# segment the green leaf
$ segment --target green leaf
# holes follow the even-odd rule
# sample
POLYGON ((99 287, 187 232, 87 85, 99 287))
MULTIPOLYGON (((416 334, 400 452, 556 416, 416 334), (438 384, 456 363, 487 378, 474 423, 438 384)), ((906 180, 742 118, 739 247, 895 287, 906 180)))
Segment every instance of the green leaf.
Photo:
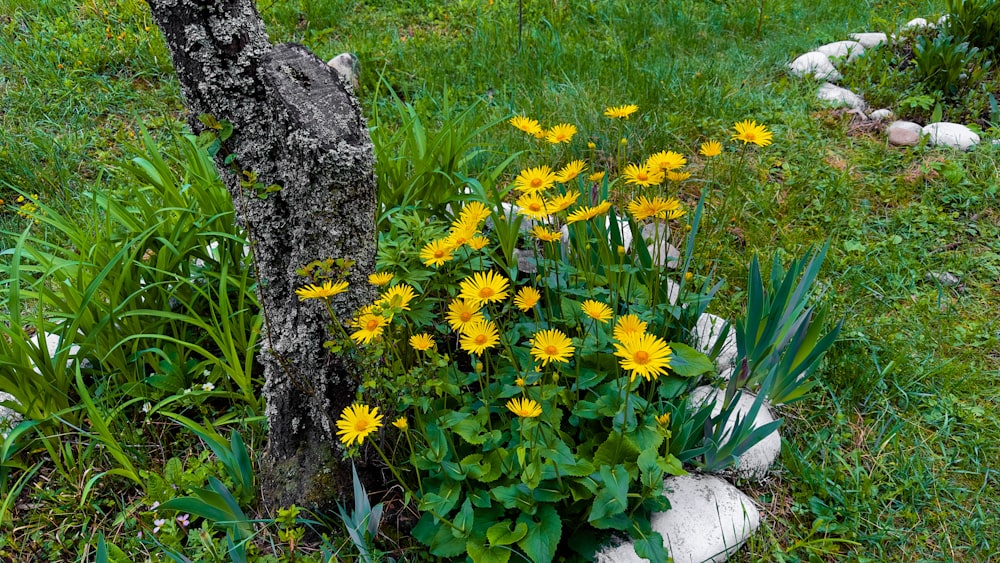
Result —
POLYGON ((486 546, 480 541, 471 538, 466 545, 467 553, 474 563, 506 563, 510 560, 511 551, 509 548, 492 546, 486 546))
POLYGON ((647 449, 642 452, 637 459, 637 463, 640 473, 640 481, 644 488, 649 489, 660 489, 663 485, 663 469, 659 467, 657 462, 660 457, 656 449, 647 449))
POLYGON ((639 537, 633 536, 635 552, 641 558, 649 560, 652 563, 666 563, 667 559, 667 554, 664 548, 664 542, 662 536, 657 532, 651 531, 639 537))
POLYGON ((600 467, 600 472, 603 482, 603 487, 599 489, 594 499, 588 521, 597 528, 612 528, 621 529, 618 517, 622 516, 627 509, 628 505, 627 498, 630 481, 629 475, 624 465, 617 465, 612 467, 605 465, 600 467))
POLYGON ((454 520, 454 525, 451 529, 452 534, 458 537, 467 538, 470 534, 474 523, 475 513, 470 499, 466 498, 454 520))
POLYGON ((490 527, 487 531, 487 536, 491 545, 497 546, 502 545, 509 545, 519 541, 526 536, 528 529, 528 525, 524 522, 502 521, 490 527), (509 528, 513 524, 513 529, 509 528))
POLYGON ((523 539, 517 542, 519 547, 527 554, 530 560, 540 562, 553 560, 562 532, 562 524, 556 509, 550 505, 542 505, 534 516, 523 514, 519 516, 517 522, 525 524, 529 530, 523 539))
POLYGON ((526 510, 531 507, 534 503, 530 489, 524 483, 519 483, 515 485, 494 487, 490 491, 491 496, 505 507, 511 509, 526 510))
POLYGON ((634 462, 637 458, 640 452, 639 448, 631 438, 619 432, 612 432, 607 439, 598 449, 594 454, 593 463, 598 466, 615 466, 625 461, 634 462))
POLYGON ((441 516, 446 515, 458 502, 460 495, 460 483, 453 481, 447 481, 441 484, 438 494, 434 493, 426 493, 420 500, 417 507, 422 511, 432 511, 441 516))
POLYGON ((669 343, 672 352, 670 362, 670 369, 678 375, 685 377, 693 377, 714 371, 715 367, 711 360, 704 354, 685 344, 679 343, 669 343))

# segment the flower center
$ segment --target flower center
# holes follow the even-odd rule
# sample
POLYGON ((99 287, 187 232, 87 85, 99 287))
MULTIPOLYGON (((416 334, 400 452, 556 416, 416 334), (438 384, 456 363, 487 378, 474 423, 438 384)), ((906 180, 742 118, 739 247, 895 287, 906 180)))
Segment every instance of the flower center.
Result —
POLYGON ((636 176, 638 180, 643 181, 647 181, 648 179, 648 175, 644 172, 639 172, 636 176))
POLYGON ((532 211, 537 212, 541 211, 542 207, 542 205, 536 202, 534 203, 529 204, 529 209, 532 211))
POLYGON ((471 318, 473 314, 467 311, 462 311, 459 315, 460 320, 464 322, 468 322, 471 318))
POLYGON ((487 336, 484 334, 478 334, 475 339, 475 343, 479 345, 485 344, 487 340, 487 336))
POLYGON ((536 178, 532 179, 530 183, 531 187, 536 188, 540 187, 543 183, 541 178, 536 178))
POLYGON ((377 319, 370 319, 367 323, 365 328, 369 331, 373 331, 377 328, 379 324, 377 319))
POLYGON ((635 353, 633 358, 636 364, 644 365, 649 362, 650 358, 648 352, 641 350, 635 353))
POLYGON ((443 250, 436 250, 434 253, 434 258, 442 258, 445 254, 443 250))
POLYGON ((479 297, 485 299, 493 296, 495 292, 492 287, 482 287, 479 292, 479 297))
POLYGON ((355 421, 354 427, 355 431, 360 432, 366 431, 369 425, 367 419, 359 419, 355 421))
POLYGON ((557 347, 553 345, 550 345, 545 348, 545 353, 548 355, 555 355, 558 351, 557 347))

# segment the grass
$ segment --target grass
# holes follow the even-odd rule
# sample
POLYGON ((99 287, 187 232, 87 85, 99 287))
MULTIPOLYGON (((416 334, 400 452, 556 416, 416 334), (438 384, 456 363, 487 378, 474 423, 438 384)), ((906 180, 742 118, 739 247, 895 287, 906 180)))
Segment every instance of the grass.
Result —
MULTIPOLYGON (((822 275, 836 317, 846 318, 843 336, 821 369, 822 389, 812 400, 788 410, 782 461, 773 481, 752 489, 766 508, 764 529, 739 556, 739 560, 983 561, 1000 556, 1000 487, 994 461, 1000 458, 1000 424, 992 414, 1000 405, 1000 323, 994 314, 1000 298, 1000 208, 997 204, 1000 153, 986 142, 971 153, 887 147, 879 135, 851 134, 847 117, 814 102, 814 84, 788 78, 781 67, 796 55, 856 31, 889 31, 913 17, 940 14, 944 2, 767 1, 761 37, 755 36, 758 2, 730 0, 706 2, 525 2, 524 26, 519 35, 516 2, 429 2, 273 0, 259 5, 274 41, 301 41, 325 59, 350 49, 363 63, 359 93, 367 114, 391 114, 382 79, 431 123, 442 123, 452 112, 484 99, 475 116, 482 124, 521 112, 546 123, 573 122, 584 132, 578 143, 595 142, 597 158, 613 156, 619 138, 587 137, 605 105, 635 102, 641 110, 621 131, 632 159, 662 148, 694 155, 701 140, 725 139, 733 122, 751 117, 774 129, 776 143, 761 153, 757 180, 738 186, 727 217, 709 216, 711 235, 698 250, 704 268, 716 267, 727 281, 716 314, 732 316, 744 300, 742 284, 751 253, 793 255, 830 237, 833 244, 822 275), (929 271, 957 274, 960 285, 943 286, 925 276, 929 271)), ((77 194, 95 185, 113 188, 127 180, 112 171, 143 124, 161 141, 179 128, 182 104, 166 51, 142 1, 89 2, 0 0, 0 98, 0 196, 10 204, 19 193, 38 193, 42 201, 78 213, 83 205, 77 194)), ((28 493, 65 533, 113 526, 100 518, 125 499, 99 493, 94 507, 64 520, 58 515, 77 502, 56 473, 48 492, 28 493)), ((501 125, 479 142, 484 152, 469 165, 479 171, 527 147, 514 129, 501 125)), ((27 225, 12 206, 0 211, 0 227, 18 232, 27 225)), ((30 533, 43 535, 54 526, 35 517, 30 533)), ((521 156, 509 170, 534 163, 521 156)))

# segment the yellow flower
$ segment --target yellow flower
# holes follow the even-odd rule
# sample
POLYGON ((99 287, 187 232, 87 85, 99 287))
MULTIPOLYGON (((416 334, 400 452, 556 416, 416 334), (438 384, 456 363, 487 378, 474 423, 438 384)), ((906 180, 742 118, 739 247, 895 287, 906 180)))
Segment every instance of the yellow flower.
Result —
POLYGON ((451 228, 447 240, 452 250, 456 250, 467 243, 478 234, 478 229, 477 224, 469 221, 458 221, 451 228))
POLYGON ((364 313, 354 323, 358 330, 351 334, 351 338, 356 341, 363 344, 369 344, 383 333, 384 327, 388 324, 388 320, 383 316, 370 313, 364 313))
POLYGON ((592 173, 588 177, 588 181, 599 182, 603 180, 606 173, 606 171, 600 171, 592 173))
POLYGON ((480 201, 472 201, 465 204, 460 213, 458 221, 452 223, 452 228, 459 228, 468 224, 474 224, 476 227, 492 215, 490 209, 480 201))
POLYGON ((393 279, 394 275, 388 272, 377 272, 369 275, 368 280, 371 284, 378 286, 386 285, 393 279))
POLYGON ((652 217, 656 217, 661 219, 665 218, 668 212, 678 208, 680 205, 680 201, 674 198, 665 199, 658 196, 649 199, 645 196, 640 196, 628 204, 628 211, 636 220, 641 221, 652 217))
POLYGON ((671 151, 661 151, 650 156, 647 160, 646 164, 650 170, 657 170, 665 172, 672 170, 677 170, 687 164, 686 158, 681 154, 671 151))
POLYGON ((378 430, 382 424, 382 416, 378 414, 378 407, 370 408, 366 405, 354 404, 345 408, 336 424, 338 428, 337 434, 341 442, 349 446, 355 441, 360 445, 368 435, 378 430))
POLYGON ((473 322, 484 320, 484 316, 480 311, 480 306, 469 300, 455 299, 449 305, 446 319, 453 330, 459 331, 463 331, 465 326, 473 322))
POLYGON ((555 176, 556 181, 562 183, 566 183, 571 181, 577 177, 586 167, 586 163, 582 160, 574 160, 565 165, 555 176))
POLYGON ((623 341, 631 336, 645 333, 647 327, 647 323, 641 320, 635 314, 626 314, 618 318, 613 331, 613 335, 616 340, 623 341))
POLYGON ((575 349, 570 338, 557 329, 541 330, 535 334, 531 340, 532 347, 530 351, 532 357, 542 362, 542 366, 546 366, 551 361, 562 363, 566 363, 573 354, 575 349))
POLYGON ((409 427, 407 419, 404 417, 400 417, 393 421, 392 425, 399 429, 403 431, 407 431, 409 427))
POLYGON ((745 120, 734 125, 735 133, 731 135, 731 140, 743 141, 744 145, 751 143, 764 147, 772 143, 772 133, 762 124, 758 125, 755 120, 745 120))
POLYGON ((720 142, 713 140, 705 142, 701 145, 699 151, 703 156, 707 157, 711 157, 718 156, 722 151, 722 146, 720 142))
POLYGON ((533 194, 546 190, 554 184, 555 180, 555 175, 548 166, 544 165, 536 168, 528 168, 520 172, 514 182, 515 188, 522 193, 533 194))
POLYGON ((381 304, 392 309, 409 310, 409 304, 416 296, 414 289, 405 283, 401 283, 391 287, 383 293, 375 304, 381 304))
POLYGON ((615 118, 622 119, 620 118, 628 119, 630 115, 638 111, 638 106, 630 103, 629 105, 613 106, 606 108, 604 115, 610 118, 615 118))
POLYGON ((435 346, 433 338, 428 333, 420 333, 410 337, 409 343, 416 351, 426 351, 435 346))
POLYGON ((491 321, 480 320, 471 323, 465 326, 460 339, 461 348, 471 353, 480 355, 487 349, 496 346, 499 342, 498 330, 495 324, 491 321))
POLYGON ((518 213, 537 220, 546 218, 550 213, 547 208, 547 202, 540 196, 536 193, 530 193, 522 195, 516 202, 516 205, 520 208, 518 213))
POLYGON ((666 369, 670 367, 671 350, 665 341, 653 334, 642 333, 633 335, 621 340, 621 344, 614 344, 616 356, 620 357, 620 364, 622 368, 631 372, 631 380, 635 379, 636 375, 640 375, 647 380, 653 379, 661 375, 667 375, 666 369))
POLYGON ((424 246, 420 252, 420 258, 425 265, 437 267, 451 260, 452 258, 452 248, 449 238, 434 241, 424 246))
POLYGON ((509 400, 506 404, 506 406, 511 412, 520 417, 527 418, 532 418, 540 416, 542 412, 540 405, 533 400, 526 398, 516 398, 509 400))
POLYGON ((665 427, 669 427, 671 419, 671 413, 665 413, 655 417, 656 422, 661 426, 665 427))
POLYGON ((611 203, 606 201, 594 207, 588 207, 586 206, 579 208, 568 215, 566 219, 566 224, 589 220, 605 213, 611 208, 611 203))
POLYGON ((525 382, 524 378, 520 377, 519 377, 515 379, 515 385, 519 387, 523 387, 525 386, 525 382))
POLYGON ((506 298, 509 281, 501 275, 491 271, 489 272, 479 272, 468 278, 460 282, 460 296, 464 299, 474 301, 480 306, 484 303, 497 302, 502 301, 506 298))
POLYGON ((647 164, 635 165, 637 164, 628 164, 622 174, 625 178, 627 184, 633 184, 646 187, 662 183, 664 176, 662 171, 658 170, 651 170, 647 164))
POLYGON ((567 209, 577 201, 581 193, 577 191, 572 191, 549 199, 548 202, 547 207, 550 213, 557 213, 567 209))
POLYGON ((558 231, 551 231, 540 225, 533 227, 531 233, 540 240, 547 242, 557 242, 561 240, 562 234, 558 231))
POLYGON ((510 119, 509 123, 516 128, 526 133, 537 136, 543 130, 537 120, 526 117, 526 116, 519 115, 510 119))
POLYGON ((601 302, 594 300, 586 300, 581 304, 581 308, 584 314, 595 320, 605 323, 613 317, 613 313, 609 306, 601 302))
POLYGON ((675 182, 679 182, 689 179, 692 173, 686 172, 668 171, 666 174, 668 180, 675 182))
POLYGON ((467 242, 468 246, 475 250, 481 250, 489 244, 489 239, 483 236, 477 235, 472 238, 467 242))
POLYGON ((552 144, 569 143, 578 130, 573 124, 560 124, 555 126, 554 126, 546 133, 545 140, 552 144))
POLYGON ((301 302, 307 299, 325 299, 336 295, 345 292, 348 286, 348 282, 344 281, 335 282, 328 280, 319 286, 311 284, 295 290, 301 302))
POLYGON ((518 291, 514 299, 514 303, 517 308, 525 312, 533 308, 539 301, 541 296, 539 291, 533 287, 525 286, 518 291))
MULTIPOLYGON (((676 208, 671 210, 667 212, 664 218, 667 220, 673 220, 685 215, 686 211, 681 207, 676 208)), ((690 228, 690 225, 686 226, 690 228)))

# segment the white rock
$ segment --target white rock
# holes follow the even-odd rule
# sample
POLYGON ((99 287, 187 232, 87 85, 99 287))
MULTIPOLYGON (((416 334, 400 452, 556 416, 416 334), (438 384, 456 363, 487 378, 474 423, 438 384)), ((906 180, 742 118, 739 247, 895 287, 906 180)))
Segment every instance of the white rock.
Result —
MULTIPOLYGON (((701 352, 707 354, 714 348, 728 323, 720 317, 705 313, 700 316, 692 333, 694 340, 694 347, 701 352)), ((735 327, 731 327, 716 359, 715 363, 720 372, 734 366, 737 354, 737 348, 735 332, 735 327)))
MULTIPOLYGON (((740 456, 735 466, 735 473, 742 479, 761 480, 766 476, 770 467, 780 453, 782 440, 776 429, 740 456)), ((714 401, 712 416, 718 415, 722 410, 725 397, 725 390, 707 386, 701 386, 691 391, 691 405, 697 407, 714 401)), ((736 399, 737 405, 732 417, 727 421, 724 431, 724 436, 730 436, 736 422, 737 417, 742 418, 749 412, 756 398, 752 393, 744 392, 736 399)), ((753 428, 758 428, 774 421, 766 399, 754 419, 753 428)))
POLYGON ((879 109, 870 113, 868 117, 871 120, 879 122, 891 119, 893 118, 893 112, 889 109, 879 109))
MULTIPOLYGON (((41 350, 41 337, 44 337, 44 345, 50 357, 54 358, 62 351, 61 342, 61 335, 39 331, 29 339, 33 346, 41 350)), ((69 347, 68 356, 66 366, 71 366, 80 349, 78 345, 74 344, 69 347)), ((35 372, 41 374, 41 372, 35 364, 34 361, 28 358, 35 372)), ((87 367, 83 363, 83 367, 87 367)))
POLYGON ((358 60, 356 56, 350 53, 342 53, 330 60, 327 64, 337 72, 345 81, 351 85, 355 91, 358 87, 358 79, 359 69, 358 60))
POLYGON ((839 105, 844 105, 860 111, 864 111, 868 107, 862 97, 845 88, 843 88, 827 82, 820 87, 817 93, 817 97, 821 100, 827 101, 839 105))
MULTIPOLYGON (((678 477, 670 477, 665 480, 666 496, 670 501, 672 508, 665 512, 652 514, 651 527, 663 536, 665 545, 674 563, 723 562, 740 547, 759 526, 760 514, 752 499, 724 480, 710 475, 692 474, 678 477)), ((630 541, 619 546, 606 548, 597 553, 595 559, 596 563, 637 563, 645 560, 636 555, 634 546, 630 541)))
POLYGON ((679 295, 680 287, 677 283, 667 278, 662 278, 667 287, 667 291, 668 299, 671 305, 677 304, 676 303, 679 295))
POLYGON ((513 252, 519 272, 532 273, 532 274, 537 272, 537 265, 532 251, 528 250, 514 248, 513 252))
POLYGON ((936 146, 946 146, 963 150, 969 150, 980 142, 979 136, 966 126, 958 124, 946 122, 940 122, 927 125, 923 129, 923 134, 928 135, 930 144, 936 146))
POLYGON ((960 282, 960 278, 949 272, 928 272, 925 276, 926 279, 930 281, 935 281, 943 286, 951 287, 952 286, 957 286, 960 282))
POLYGON ((862 45, 865 49, 874 48, 888 41, 886 33, 864 32, 865 33, 854 33, 850 35, 851 39, 856 41, 862 45))
POLYGON ((801 55, 789 64, 790 73, 795 76, 802 77, 811 76, 817 79, 833 81, 839 80, 841 76, 830 61, 828 56, 817 51, 813 51, 801 55))
MULTIPOLYGON (((20 423, 22 419, 21 414, 11 408, 1 405, 0 406, 0 432, 5 432, 20 423)), ((18 403, 14 396, 4 392, 0 392, 0 403, 11 401, 9 402, 18 403)))
MULTIPOLYGON (((617 219, 619 233, 622 239, 622 245, 627 249, 631 249, 633 238, 633 234, 627 218, 626 219, 621 218, 617 219)), ((609 245, 612 240, 610 236, 611 222, 610 217, 605 217, 605 227, 609 232, 609 245)), ((614 247, 612 250, 616 250, 614 247)))
POLYGON ((919 143, 923 128, 917 123, 906 121, 894 121, 887 129, 888 139, 889 143, 898 146, 913 146, 919 143))
POLYGON ((915 18, 907 22, 903 27, 903 29, 920 29, 928 27, 933 27, 933 24, 929 23, 926 19, 922 18, 915 18))
POLYGON ((654 264, 667 267, 668 268, 675 269, 679 266, 680 256, 679 250, 671 244, 667 242, 661 241, 646 246, 648 251, 654 264))
POLYGON ((833 58, 846 58, 847 62, 851 62, 864 53, 865 48, 857 41, 847 40, 829 43, 817 48, 816 51, 833 58))
POLYGON ((949 20, 950 16, 950 14, 944 14, 940 16, 936 22, 936 26, 938 27, 942 27, 946 25, 949 20))

